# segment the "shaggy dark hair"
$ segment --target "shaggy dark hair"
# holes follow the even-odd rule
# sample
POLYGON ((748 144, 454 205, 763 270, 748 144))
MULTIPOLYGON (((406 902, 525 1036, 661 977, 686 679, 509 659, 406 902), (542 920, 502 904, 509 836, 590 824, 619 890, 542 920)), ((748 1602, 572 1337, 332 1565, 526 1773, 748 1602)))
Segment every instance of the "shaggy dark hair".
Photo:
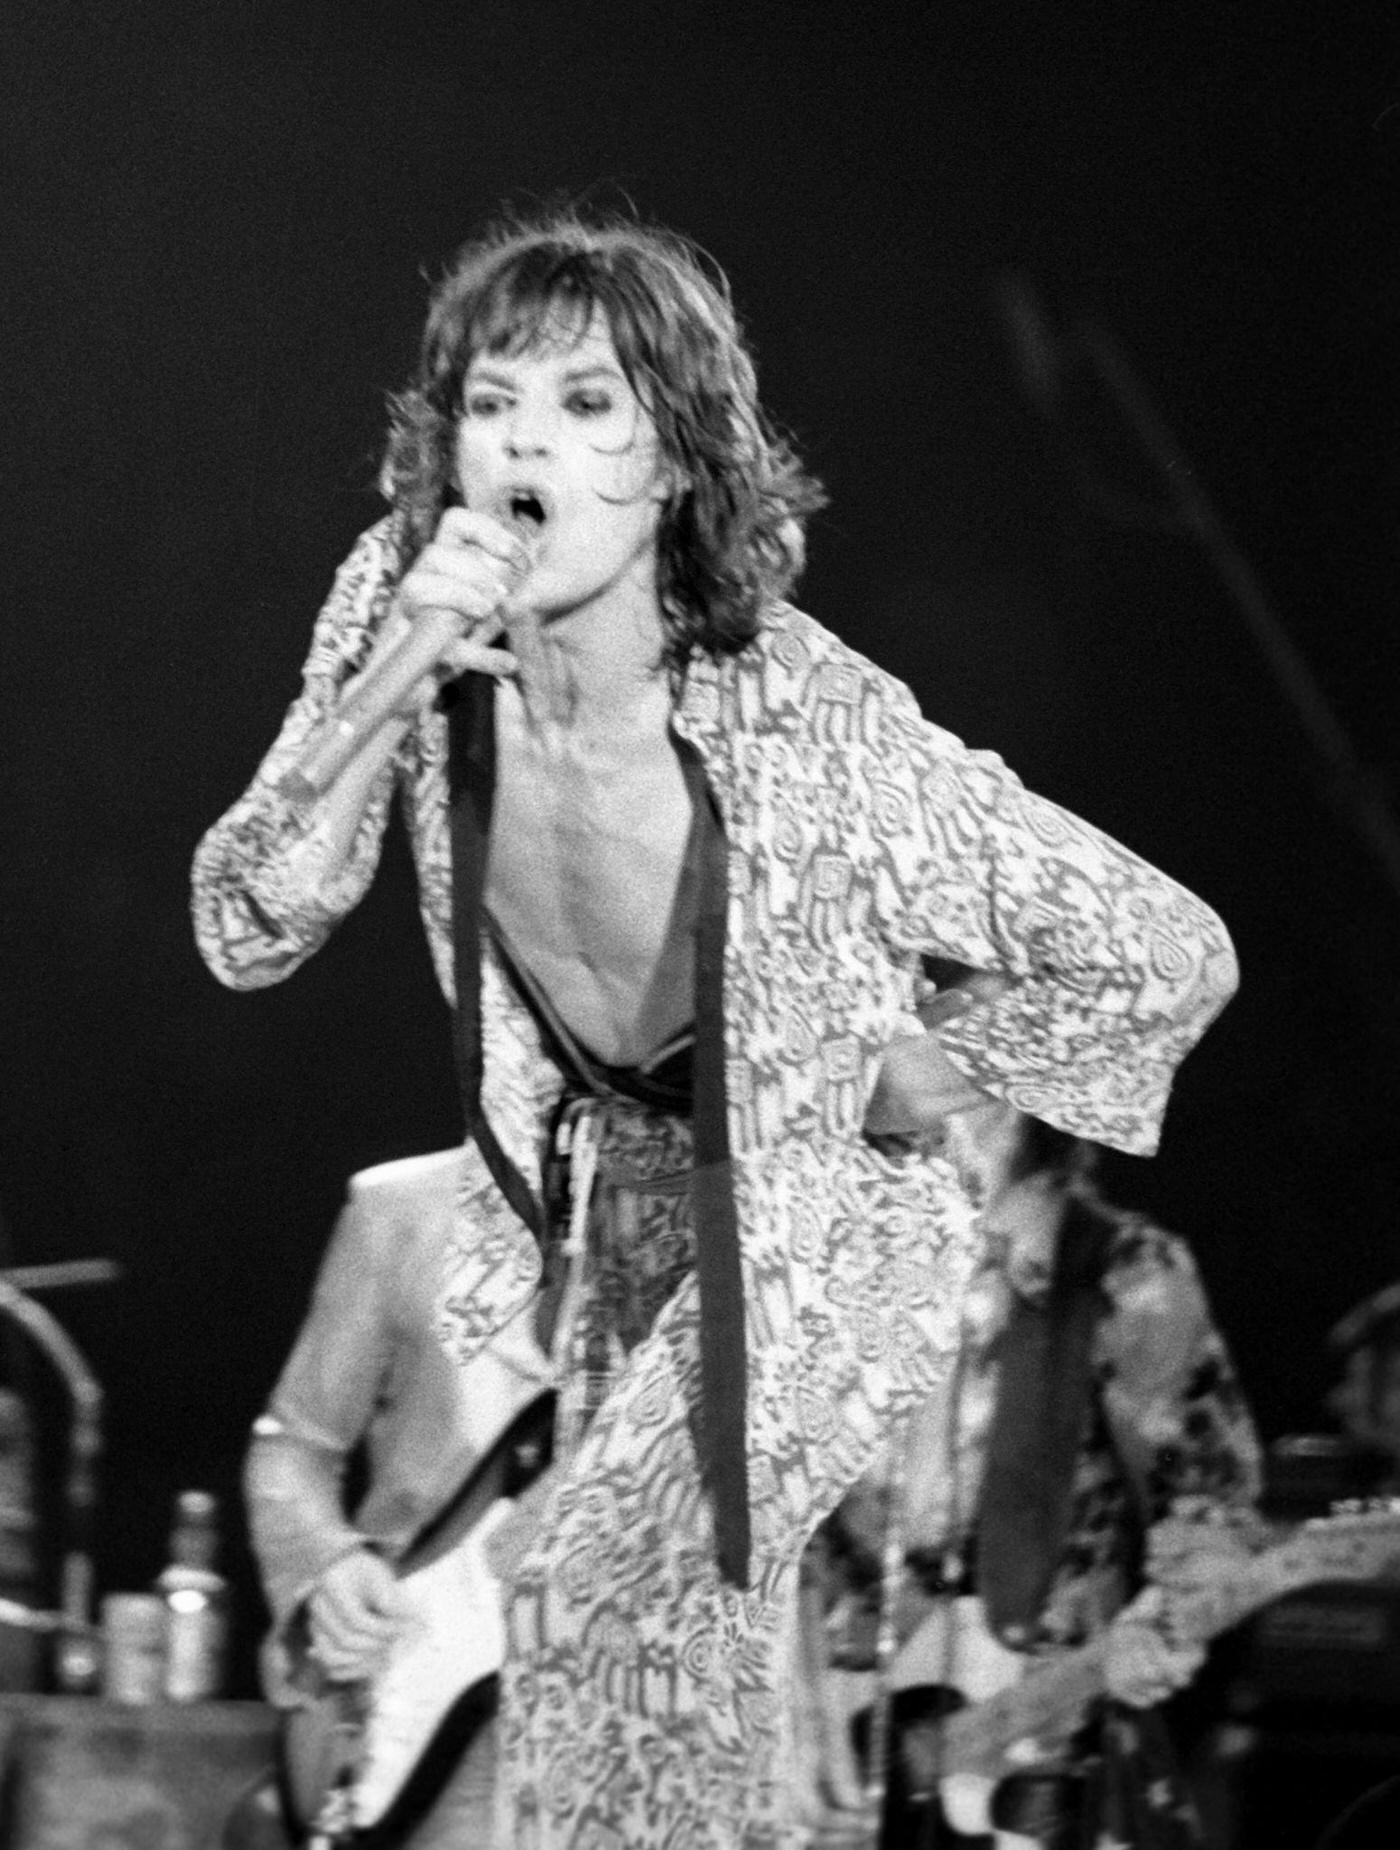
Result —
POLYGON ((679 667, 695 649, 733 653, 755 636, 762 606, 788 592, 803 564, 805 520, 826 498, 787 440, 775 432, 759 407, 754 366, 738 325, 724 274, 685 238, 619 217, 585 218, 569 210, 530 220, 501 219, 464 248, 432 296, 417 368, 405 389, 390 399, 391 425, 380 482, 398 514, 403 569, 427 543, 454 488, 454 447, 465 375, 476 355, 525 353, 558 323, 583 333, 597 309, 605 315, 624 373, 655 425, 678 488, 662 510, 658 532, 658 589, 667 631, 667 660, 679 667))

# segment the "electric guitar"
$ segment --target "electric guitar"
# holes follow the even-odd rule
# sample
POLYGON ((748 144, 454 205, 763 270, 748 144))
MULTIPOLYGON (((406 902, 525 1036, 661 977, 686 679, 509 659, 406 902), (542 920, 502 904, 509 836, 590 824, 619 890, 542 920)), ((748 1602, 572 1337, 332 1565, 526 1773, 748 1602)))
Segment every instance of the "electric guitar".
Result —
POLYGON ((298 1706, 284 1710, 279 1745, 279 1782, 285 1821, 295 1837, 314 1846, 353 1845, 355 1850, 391 1850, 427 1814, 451 1777, 465 1765, 468 1797, 478 1784, 486 1842, 492 1762, 490 1733, 505 1642, 498 1573, 491 1557, 549 1462, 555 1395, 547 1391, 519 1413, 439 1516, 422 1532, 395 1569, 409 1616, 371 1680, 347 1684, 310 1676, 298 1706))
MULTIPOLYGON (((892 1739, 899 1783, 915 1808, 936 1804, 953 1835, 990 1839, 999 1850, 1036 1850, 1035 1840, 995 1828, 990 1803, 998 1783, 1040 1739, 1062 1740, 1077 1726, 1091 1700, 1106 1690, 1107 1633, 1055 1659, 1036 1660, 1008 1650, 991 1634, 975 1596, 942 1600, 898 1653, 890 1676, 896 1711, 892 1739), (899 1710, 918 1706, 947 1709, 960 1698, 968 1705, 936 1717, 900 1721, 899 1710), (947 1698, 950 1669, 959 1694, 947 1698)), ((1325 1582, 1363 1581, 1400 1576, 1400 1505, 1352 1510, 1306 1522, 1287 1539, 1253 1557, 1223 1564, 1208 1586, 1162 1590, 1172 1640, 1203 1644, 1266 1605, 1299 1588, 1325 1582)), ((844 1687, 833 1705, 852 1721, 876 1694, 874 1674, 830 1672, 844 1687)), ((843 1798, 850 1804, 856 1784, 847 1776, 843 1798)), ((814 1842, 838 1843, 837 1835, 824 1831, 814 1842)))

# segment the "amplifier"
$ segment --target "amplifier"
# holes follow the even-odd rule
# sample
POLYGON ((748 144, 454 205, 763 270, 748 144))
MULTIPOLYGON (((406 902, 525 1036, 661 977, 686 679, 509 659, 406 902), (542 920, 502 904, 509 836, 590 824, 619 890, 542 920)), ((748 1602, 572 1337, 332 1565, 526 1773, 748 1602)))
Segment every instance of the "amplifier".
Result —
POLYGON ((1400 1741, 1400 1586, 1385 1582, 1320 1586, 1290 1595, 1262 1611, 1246 1629, 1240 1644, 1237 1673, 1230 1694, 1230 1707, 1236 1714, 1249 1715, 1278 1708, 1335 1711, 1370 1711, 1379 1722, 1386 1712, 1394 1712, 1396 1735, 1400 1741))
MULTIPOLYGON (((1400 1766, 1400 1585, 1366 1583, 1322 1585, 1287 1596, 1264 1610, 1229 1643, 1230 1674, 1222 1695, 1226 1718, 1216 1731, 1208 1790, 1220 1822, 1212 1840, 1237 1850, 1357 1850, 1350 1837, 1329 1838, 1339 1818, 1400 1766)), ((1365 1850, 1400 1850, 1399 1838, 1382 1838, 1365 1850)))
POLYGON ((0 1730, 5 1752, 4 1805, 0 1823, 0 1843, 13 1850, 212 1850, 237 1799, 273 1762, 275 1714, 262 1704, 213 1702, 125 1707, 96 1698, 8 1695, 0 1698, 0 1730))

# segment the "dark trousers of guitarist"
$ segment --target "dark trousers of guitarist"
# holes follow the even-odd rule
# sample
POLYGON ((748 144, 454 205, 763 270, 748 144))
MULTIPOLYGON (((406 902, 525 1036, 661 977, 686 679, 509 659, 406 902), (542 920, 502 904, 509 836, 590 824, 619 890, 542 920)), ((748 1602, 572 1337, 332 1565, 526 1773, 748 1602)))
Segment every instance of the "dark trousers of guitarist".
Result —
MULTIPOLYGON (((1168 1850, 1200 1841, 1156 1703, 1193 1672, 1201 1653, 1173 1651, 1147 1623, 1117 1628, 1124 1645, 1109 1658, 1111 1699, 1097 1703, 1023 1768, 1003 1772, 973 1833, 959 1836, 942 1804, 912 1800, 899 1740, 918 1717, 942 1710, 960 1684, 957 1650, 943 1643, 952 1600, 976 1614, 992 1654, 1008 1651, 1027 1668, 1094 1638, 1142 1587, 1145 1531, 1169 1513, 1199 1524, 1203 1549, 1219 1549, 1223 1533, 1248 1546, 1259 1482, 1259 1446, 1223 1340, 1214 1326, 1191 1254, 1179 1237, 1102 1202, 1088 1183, 1089 1150, 1040 1123, 1005 1118, 980 1130, 985 1254, 967 1301, 964 1366, 951 1397, 923 1410, 901 1451, 855 1489, 817 1539, 813 1578, 825 1583, 826 1649, 837 1666, 871 1664, 882 1586, 897 1648, 891 1675, 889 1782, 881 1850, 999 1841, 1004 1832, 1051 1850, 1085 1850, 1100 1843, 1168 1850), (888 1564, 903 1560, 897 1587, 888 1564)), ((829 1819, 814 1843, 841 1841, 829 1819)), ((868 1711, 853 1722, 857 1744, 871 1724, 868 1711)))

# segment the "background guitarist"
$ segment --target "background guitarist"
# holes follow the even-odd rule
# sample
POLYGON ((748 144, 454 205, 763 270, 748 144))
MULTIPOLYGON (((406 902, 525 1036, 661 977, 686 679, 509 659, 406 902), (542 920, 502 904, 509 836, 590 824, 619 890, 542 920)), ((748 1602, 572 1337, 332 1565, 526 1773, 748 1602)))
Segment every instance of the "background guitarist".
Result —
MULTIPOLYGON (((404 1619, 393 1565, 520 1411, 547 1386, 547 1367, 526 1318, 512 1323, 465 1368, 449 1359, 435 1331, 435 1310, 461 1155, 457 1149, 383 1165, 354 1175, 318 1276, 309 1311, 264 1413, 256 1421, 246 1465, 245 1494, 251 1538, 274 1625, 263 1652, 263 1677, 272 1702, 294 1702, 297 1673, 310 1653, 323 1674, 339 1682, 370 1678, 404 1619), (363 1455, 364 1490, 352 1510, 346 1507, 348 1468, 355 1454, 363 1455)), ((465 1780, 453 1780, 406 1842, 405 1850, 459 1850, 467 1839, 460 1814, 469 1802, 465 1780)))
MULTIPOLYGON (((1146 1586, 1146 1535, 1153 1524, 1169 1546, 1172 1577, 1199 1581, 1225 1553, 1255 1541, 1260 1449, 1244 1400, 1186 1244, 1141 1216, 1108 1205, 1092 1187, 1093 1147, 1002 1106, 977 1113, 961 1158, 975 1174, 987 1246, 966 1303, 966 1358, 953 1394, 921 1410, 902 1456, 857 1485, 820 1537, 831 1610, 826 1639, 839 1664, 868 1661, 896 1473, 902 1474, 904 1582, 896 1605, 902 1642, 894 1683, 915 1685, 894 1703, 893 1738, 935 1685, 959 1685, 937 1617, 957 1597, 976 1592, 978 1613, 997 1642, 1031 1658, 1064 1651, 1099 1633, 1146 1586)), ((1051 1846, 1109 1843, 1150 1848, 1198 1841, 1156 1704, 1194 1675, 1204 1652, 1171 1645, 1143 1615, 1117 1625, 1107 1671, 1112 1697, 1067 1741, 1039 1744, 1044 1757, 999 1782, 989 1811, 997 1828, 1051 1846)), ((955 1841, 927 1810, 902 1804, 898 1765, 893 1766, 883 1846, 955 1841)))

